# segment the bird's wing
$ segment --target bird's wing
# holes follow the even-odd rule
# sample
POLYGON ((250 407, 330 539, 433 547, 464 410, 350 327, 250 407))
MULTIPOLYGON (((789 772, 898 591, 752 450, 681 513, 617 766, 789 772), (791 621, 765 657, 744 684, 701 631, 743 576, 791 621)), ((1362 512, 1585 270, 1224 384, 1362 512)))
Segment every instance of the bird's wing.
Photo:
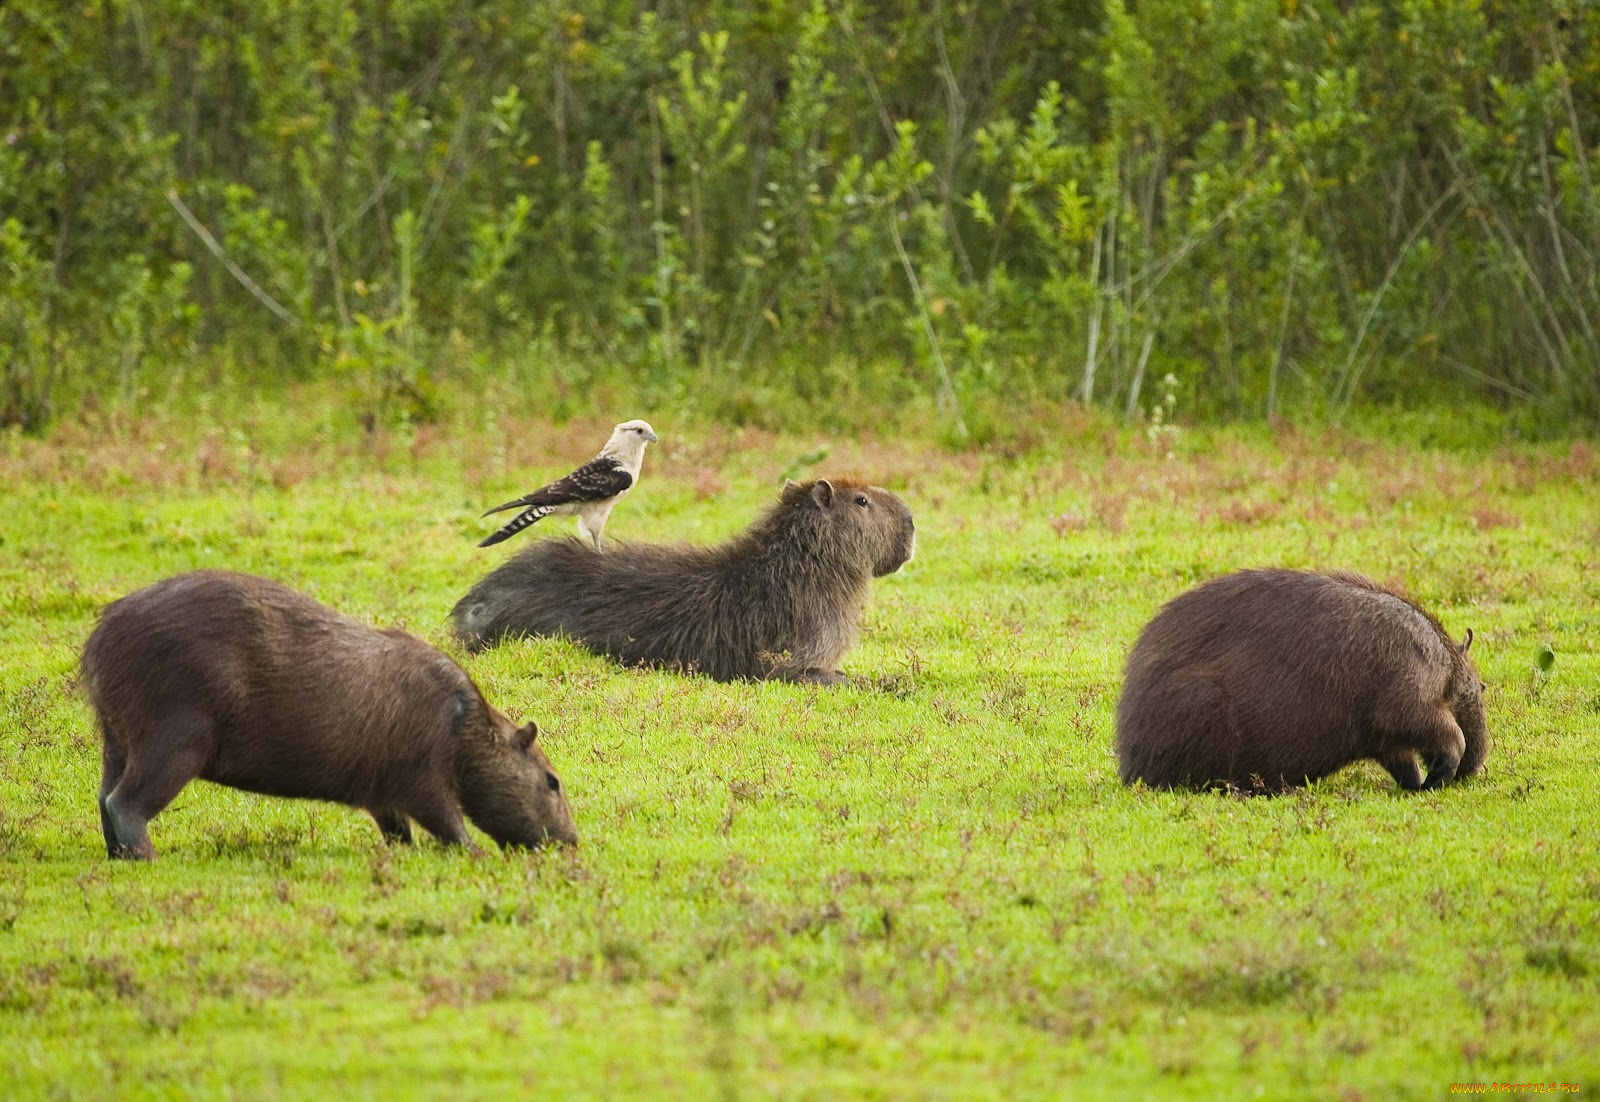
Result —
POLYGON ((627 490, 632 486, 634 479, 617 459, 609 457, 597 457, 569 474, 525 496, 488 510, 484 516, 514 508, 548 508, 562 505, 605 500, 627 490))

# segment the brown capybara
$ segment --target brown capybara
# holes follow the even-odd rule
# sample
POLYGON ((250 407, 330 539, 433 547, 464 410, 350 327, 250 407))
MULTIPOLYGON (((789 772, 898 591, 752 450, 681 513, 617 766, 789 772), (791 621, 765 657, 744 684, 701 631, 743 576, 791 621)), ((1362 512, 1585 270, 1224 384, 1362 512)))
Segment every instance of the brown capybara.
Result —
POLYGON ((718 680, 773 678, 835 683, 843 679, 838 663, 854 642, 870 579, 896 571, 914 555, 914 524, 909 508, 891 492, 859 482, 824 480, 786 485, 778 502, 741 535, 713 548, 632 544, 615 545, 603 555, 573 538, 544 540, 524 550, 479 581, 454 607, 455 634, 474 651, 492 645, 507 635, 566 636, 595 652, 629 665, 647 665, 703 674, 718 680))
POLYGON ((1406 790, 1435 789, 1481 769, 1489 746, 1481 681, 1467 653, 1473 633, 1458 647, 1434 618, 1409 601, 1354 573, 1320 574, 1273 569, 1241 571, 1206 582, 1169 602, 1141 633, 1128 659, 1125 684, 1118 706, 1116 744, 1123 783, 1168 787, 1229 787, 1243 791, 1277 792, 1326 776, 1360 759, 1375 759, 1406 790), (1419 771, 1417 755, 1427 764, 1426 780, 1419 771))
POLYGON ((80 666, 88 696, 98 716, 103 741, 103 774, 99 798, 105 840, 111 857, 153 858, 147 824, 195 777, 261 794, 337 801, 369 811, 389 841, 410 842, 410 818, 447 844, 470 844, 461 812, 503 846, 577 841, 575 826, 562 784, 536 741, 536 724, 519 728, 488 704, 462 668, 436 649, 399 630, 377 631, 268 579, 228 572, 198 571, 168 578, 108 605, 85 645, 80 666))

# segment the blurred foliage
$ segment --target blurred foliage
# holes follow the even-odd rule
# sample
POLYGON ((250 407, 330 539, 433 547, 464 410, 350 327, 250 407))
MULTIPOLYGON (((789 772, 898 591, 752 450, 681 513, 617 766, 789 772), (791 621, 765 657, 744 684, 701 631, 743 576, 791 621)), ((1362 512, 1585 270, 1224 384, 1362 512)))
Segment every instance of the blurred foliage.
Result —
POLYGON ((130 401, 177 369, 202 378, 209 362, 258 381, 336 373, 367 418, 427 419, 451 380, 519 355, 540 361, 527 378, 556 411, 612 370, 647 398, 739 419, 785 395, 813 403, 935 401, 954 424, 1068 396, 1135 414, 1150 404, 1148 381, 1175 376, 1194 415, 1340 414, 1353 403, 1493 398, 1557 428, 1600 417, 1600 163, 1600 7, 1547 0, 1189 0, 877 4, 840 0, 649 6, 614 0, 173 1, 163 4, 7 0, 0 18, 0 421, 35 426, 84 393, 130 401))

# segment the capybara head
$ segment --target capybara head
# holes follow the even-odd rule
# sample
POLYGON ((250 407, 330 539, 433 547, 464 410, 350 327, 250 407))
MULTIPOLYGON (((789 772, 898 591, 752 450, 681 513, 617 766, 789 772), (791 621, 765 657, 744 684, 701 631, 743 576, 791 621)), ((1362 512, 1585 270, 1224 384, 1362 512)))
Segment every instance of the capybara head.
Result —
POLYGON ((491 709, 491 731, 463 742, 459 773, 459 799, 468 818, 503 847, 520 846, 534 848, 550 842, 576 844, 578 840, 574 819, 561 781, 537 741, 538 726, 532 721, 519 728, 497 710, 491 709))
POLYGON ((1489 750, 1489 739, 1483 695, 1485 686, 1469 654, 1474 636, 1469 628, 1460 647, 1452 646, 1452 672, 1446 688, 1446 701, 1465 737, 1465 748, 1456 776, 1469 776, 1480 770, 1489 750))
POLYGON ((866 566, 874 577, 896 572, 915 555, 915 531, 912 513, 902 500, 889 491, 857 481, 819 479, 809 483, 790 483, 785 486, 777 511, 813 540, 815 549, 825 559, 866 566))

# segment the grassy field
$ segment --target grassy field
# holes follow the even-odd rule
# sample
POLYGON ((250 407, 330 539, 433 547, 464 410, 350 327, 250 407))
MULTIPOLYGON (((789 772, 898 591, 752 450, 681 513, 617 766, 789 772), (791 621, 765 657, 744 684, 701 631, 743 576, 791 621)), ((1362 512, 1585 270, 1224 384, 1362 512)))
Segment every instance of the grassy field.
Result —
POLYGON ((308 400, 225 419, 73 422, 46 441, 0 436, 0 1088, 5 1097, 554 1097, 815 1098, 1216 1097, 1443 1098, 1455 1082, 1569 1083, 1600 1091, 1600 457, 1583 444, 1430 450, 1335 431, 1191 431, 1161 444, 1073 413, 1043 418, 1003 453, 955 452, 924 443, 824 441, 663 424, 640 489, 614 513, 608 536, 709 541, 741 528, 788 476, 858 472, 903 494, 919 520, 918 559, 876 586, 848 689, 712 682, 614 668, 562 642, 517 642, 467 660, 446 636, 450 604, 507 550, 478 551, 479 512, 594 453, 609 424, 467 423, 361 438, 308 400), (102 603, 175 571, 207 566, 262 572, 374 624, 400 623, 455 654, 512 718, 534 717, 571 794, 584 842, 576 852, 466 856, 432 844, 391 851, 365 815, 339 806, 269 800, 195 783, 153 825, 155 864, 108 863, 97 821, 98 737, 73 675, 78 651, 102 603), (1404 586, 1456 635, 1475 627, 1494 747, 1481 776, 1436 794, 1404 795, 1370 762, 1279 800, 1128 791, 1116 780, 1112 719, 1125 649, 1161 603, 1203 578, 1254 564, 1357 569, 1404 586))

